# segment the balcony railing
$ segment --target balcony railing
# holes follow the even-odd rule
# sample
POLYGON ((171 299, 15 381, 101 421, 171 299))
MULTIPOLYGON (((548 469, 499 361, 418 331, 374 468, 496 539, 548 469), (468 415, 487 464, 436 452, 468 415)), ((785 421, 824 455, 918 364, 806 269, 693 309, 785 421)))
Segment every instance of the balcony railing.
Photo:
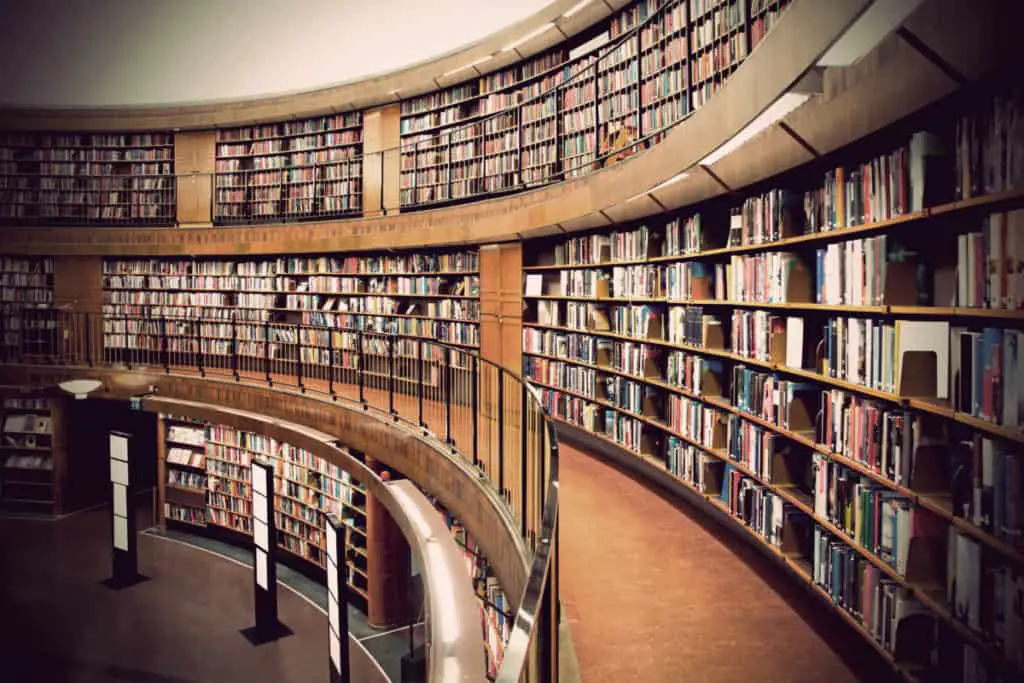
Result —
POLYGON ((357 405, 423 430, 445 443, 451 454, 480 471, 481 479, 499 495, 508 516, 514 520, 529 554, 530 566, 524 594, 510 597, 519 606, 497 680, 503 683, 558 681, 558 446, 556 433, 533 389, 519 377, 464 348, 419 338, 294 324, 215 321, 192 318, 123 318, 91 313, 35 308, 0 317, 7 322, 0 331, 0 365, 57 365, 74 368, 103 368, 216 378, 249 385, 272 386, 357 405))

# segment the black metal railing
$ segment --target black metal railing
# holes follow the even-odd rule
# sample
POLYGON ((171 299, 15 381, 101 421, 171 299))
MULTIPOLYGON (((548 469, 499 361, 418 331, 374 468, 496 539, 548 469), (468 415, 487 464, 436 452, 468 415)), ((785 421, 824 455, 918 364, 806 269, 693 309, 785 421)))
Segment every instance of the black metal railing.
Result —
POLYGON ((343 330, 299 324, 260 321, 183 318, 128 318, 95 313, 36 308, 0 317, 6 321, 0 332, 0 363, 95 367, 225 379, 244 384, 278 387, 355 404, 413 426, 438 439, 450 453, 478 470, 482 480, 492 487, 521 534, 531 562, 526 589, 522 596, 510 596, 519 607, 497 681, 558 681, 558 447, 556 433, 533 389, 515 374, 480 357, 474 350, 428 339, 364 330, 343 330))

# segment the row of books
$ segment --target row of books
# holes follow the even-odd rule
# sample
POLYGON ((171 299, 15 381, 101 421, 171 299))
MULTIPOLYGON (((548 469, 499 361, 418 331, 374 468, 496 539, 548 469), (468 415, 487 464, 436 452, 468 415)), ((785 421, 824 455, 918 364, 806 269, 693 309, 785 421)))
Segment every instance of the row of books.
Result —
MULTIPOLYGON (((475 87, 466 84, 403 105, 403 167, 402 205, 430 203, 515 188, 519 179, 527 183, 548 182, 561 176, 553 170, 543 174, 534 171, 507 182, 500 175, 517 171, 515 164, 484 164, 471 170, 476 180, 462 191, 446 187, 452 178, 421 172, 440 161, 422 161, 417 156, 422 142, 433 148, 451 146, 465 134, 477 138, 477 119, 501 106, 520 107, 520 127, 539 115, 556 115, 561 107, 563 139, 551 147, 555 158, 520 160, 521 167, 562 162, 564 176, 572 177, 588 173, 600 130, 596 123, 626 122, 633 131, 655 132, 680 120, 689 110, 691 100, 701 97, 701 90, 689 91, 687 79, 718 79, 708 87, 716 87, 720 76, 732 71, 747 55, 747 34, 735 28, 744 26, 742 3, 723 6, 699 19, 691 15, 692 25, 687 29, 684 2, 668 2, 640 9, 642 2, 611 18, 609 35, 613 40, 642 25, 638 41, 623 39, 597 53, 574 58, 561 78, 547 77, 544 83, 561 101, 543 97, 544 89, 536 87, 521 95, 525 98, 541 95, 533 101, 504 96, 486 100, 486 107, 478 107, 475 87), (691 71, 680 68, 693 53, 697 56, 691 71), (440 138, 420 137, 436 130, 440 138)), ((477 159, 520 151, 519 135, 513 140, 451 158, 477 159)))
POLYGON ((309 119, 246 127, 217 129, 217 142, 247 141, 302 136, 318 133, 326 133, 361 127, 361 112, 352 112, 318 117, 309 119))
MULTIPOLYGON (((414 273, 433 274, 475 273, 479 266, 478 250, 445 253, 429 252, 401 253, 389 255, 351 256, 332 256, 328 255, 309 257, 297 256, 255 261, 221 260, 118 260, 104 259, 102 272, 106 275, 151 275, 258 276, 295 275, 410 274, 414 273)), ((27 264, 12 267, 28 268, 27 264)), ((9 270, 0 264, 0 270, 9 270)))
MULTIPOLYGON (((1018 574, 993 558, 983 562, 979 542, 895 492, 881 489, 872 481, 818 454, 814 454, 813 522, 827 522, 842 535, 836 535, 815 523, 814 540, 806 545, 814 581, 829 593, 893 654, 897 653, 892 637, 877 637, 878 625, 885 621, 879 595, 863 583, 894 575, 891 585, 904 588, 910 580, 924 580, 929 567, 912 559, 917 553, 931 558, 932 547, 950 537, 944 549, 950 559, 946 575, 947 584, 948 618, 958 619, 993 643, 996 650, 1015 666, 1021 663, 1021 640, 1006 640, 1006 633, 1019 634, 1019 611, 1004 617, 1004 603, 1012 612, 1017 599, 1012 592, 996 611, 983 609, 993 601, 982 596, 980 573, 985 570, 996 583, 995 601, 1004 600, 1006 590, 1019 591, 1018 574), (879 609, 878 616, 871 617, 872 607, 879 609), (879 574, 878 565, 890 567, 879 574)), ((808 515, 791 502, 792 492, 783 497, 760 482, 772 480, 764 461, 753 463, 734 456, 745 468, 743 472, 675 437, 670 437, 665 448, 665 467, 702 492, 719 495, 723 506, 769 543, 782 548, 788 529, 795 529, 797 538, 808 533, 808 515), (760 481, 747 477, 745 471, 752 471, 760 481)), ((612 440, 643 455, 657 457, 640 421, 605 410, 604 425, 594 425, 594 417, 588 403, 545 389, 543 398, 553 413, 588 429, 596 426, 612 440)), ((940 614, 918 605, 917 612, 934 620, 940 614)), ((1020 499, 1015 498, 1011 515, 1020 520, 1020 499)), ((796 547, 806 547, 798 538, 796 547)))

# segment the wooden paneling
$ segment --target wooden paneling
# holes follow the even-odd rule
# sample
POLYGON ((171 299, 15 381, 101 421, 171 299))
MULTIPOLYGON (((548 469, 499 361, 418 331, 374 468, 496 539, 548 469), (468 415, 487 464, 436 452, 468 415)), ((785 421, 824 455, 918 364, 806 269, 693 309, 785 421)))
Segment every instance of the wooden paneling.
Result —
POLYGON ((390 215, 398 213, 399 199, 400 155, 397 150, 400 144, 400 106, 396 104, 363 112, 363 198, 364 216, 390 215))
POLYGON ((174 146, 177 187, 177 216, 179 225, 187 227, 211 226, 212 222, 211 212, 212 202, 213 175, 215 168, 216 136, 214 131, 188 131, 176 133, 174 146))
POLYGON ((208 227, 212 225, 212 218, 211 214, 213 194, 213 176, 208 174, 186 174, 177 176, 177 222, 182 227, 208 227))
POLYGON ((521 372, 522 322, 522 246, 519 242, 496 245, 487 245, 480 248, 481 352, 483 358, 504 367, 517 376, 521 372))
POLYGON ((75 311, 94 312, 102 310, 103 297, 102 258, 95 256, 59 256, 54 259, 54 304, 60 307, 75 311))

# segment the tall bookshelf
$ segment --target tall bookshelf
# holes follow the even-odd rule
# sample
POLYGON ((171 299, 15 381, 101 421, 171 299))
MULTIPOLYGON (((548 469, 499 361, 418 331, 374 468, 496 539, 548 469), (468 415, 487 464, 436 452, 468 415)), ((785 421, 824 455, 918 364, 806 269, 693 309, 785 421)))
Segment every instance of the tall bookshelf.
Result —
POLYGON ((303 220, 360 215, 362 211, 362 112, 351 112, 282 123, 217 130, 216 142, 214 221, 219 224, 289 220, 303 220))
POLYGON ((731 517, 830 604, 908 680, 1019 680, 1024 671, 1024 487, 1024 345, 1024 144, 1011 131, 1024 110, 1024 90, 956 97, 813 165, 748 189, 744 198, 720 200, 610 231, 536 241, 526 246, 523 369, 554 418, 610 442, 673 478, 731 517))
POLYGON ((57 342, 54 304, 53 259, 48 257, 14 257, 0 256, 0 357, 43 356, 53 351, 57 342))
POLYGON ((171 133, 151 132, 130 134, 58 134, 8 133, 0 134, 0 221, 10 224, 41 224, 114 225, 122 224, 173 225, 176 221, 176 188, 173 157, 173 137, 171 133))
POLYGON ((402 149, 401 156, 400 196, 402 205, 435 203, 513 189, 518 186, 521 166, 531 167, 550 145, 546 142, 553 137, 554 108, 543 97, 524 110, 516 106, 554 88, 566 77, 561 65, 567 60, 567 50, 559 48, 513 66, 456 86, 402 102, 400 128, 402 149))
POLYGON ((788 0, 639 0, 611 17, 601 31, 608 43, 593 49, 569 44, 511 68, 401 103, 401 207, 424 207, 514 190, 587 174, 599 166, 617 161, 662 138, 666 130, 701 105, 731 75, 770 29, 788 4, 788 0))
POLYGON ((2 429, 0 436, 0 510, 53 516, 62 510, 60 483, 64 454, 64 445, 61 438, 59 402, 43 395, 19 394, 4 394, 0 400, 0 422, 2 429))
POLYGON ((178 416, 162 415, 164 446, 161 481, 164 490, 163 523, 195 533, 205 533, 244 543, 252 534, 251 465, 253 458, 264 459, 274 465, 274 505, 278 547, 287 557, 320 571, 326 570, 326 514, 338 515, 347 525, 347 545, 351 550, 347 563, 347 579, 355 604, 365 610, 368 590, 365 489, 340 468, 304 450, 271 438, 221 425, 202 422, 178 416))
MULTIPOLYGON (((133 359, 137 363, 160 364, 162 334, 167 333, 169 357, 193 366, 201 352, 204 366, 228 368, 234 343, 243 368, 269 360, 283 372, 294 376, 299 358, 314 372, 318 365, 356 369, 359 361, 357 333, 365 332, 362 350, 367 370, 377 370, 383 383, 387 350, 382 335, 394 335, 400 340, 394 352, 399 359, 420 358, 434 362, 441 350, 428 342, 441 342, 470 349, 479 348, 479 275, 477 249, 361 255, 286 256, 257 260, 104 260, 104 348, 109 360, 133 359)), ((423 381, 432 382, 429 369, 423 381)))

